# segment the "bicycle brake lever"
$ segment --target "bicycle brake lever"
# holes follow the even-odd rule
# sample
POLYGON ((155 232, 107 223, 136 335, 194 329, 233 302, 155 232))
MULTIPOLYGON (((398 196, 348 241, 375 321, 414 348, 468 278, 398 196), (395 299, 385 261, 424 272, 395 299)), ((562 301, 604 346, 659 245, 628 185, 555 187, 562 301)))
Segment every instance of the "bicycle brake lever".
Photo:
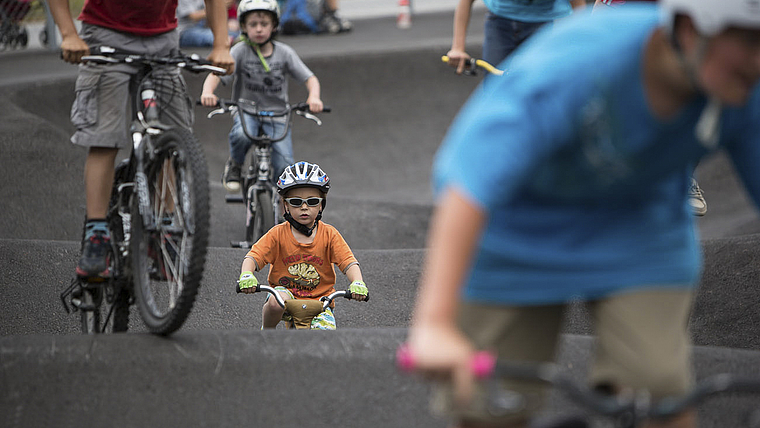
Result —
POLYGON ((322 121, 316 116, 309 112, 302 111, 300 110, 296 110, 296 114, 297 114, 303 117, 314 121, 318 126, 322 126, 322 121))
POLYGON ((225 108, 221 107, 223 108, 218 108, 214 110, 213 110, 207 114, 207 118, 209 118, 209 119, 216 115, 220 114, 224 114, 226 112, 225 108))

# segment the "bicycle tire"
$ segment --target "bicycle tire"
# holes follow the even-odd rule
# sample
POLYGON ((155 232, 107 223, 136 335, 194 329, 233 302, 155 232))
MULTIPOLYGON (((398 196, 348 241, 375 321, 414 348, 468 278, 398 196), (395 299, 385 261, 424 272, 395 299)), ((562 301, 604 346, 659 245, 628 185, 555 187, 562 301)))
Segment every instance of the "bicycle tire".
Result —
POLYGON ((156 137, 150 162, 145 152, 146 164, 144 169, 147 179, 148 195, 154 224, 143 224, 143 216, 139 214, 138 197, 132 198, 131 258, 134 290, 141 317, 150 332, 161 335, 169 335, 181 327, 191 312, 202 278, 208 242, 209 210, 208 174, 205 158, 199 144, 191 132, 183 129, 170 129, 156 137))
POLYGON ((246 240, 251 243, 255 243, 262 236, 274 226, 274 210, 272 202, 272 189, 256 190, 256 196, 248 202, 248 209, 251 210, 250 218, 246 227, 246 240))

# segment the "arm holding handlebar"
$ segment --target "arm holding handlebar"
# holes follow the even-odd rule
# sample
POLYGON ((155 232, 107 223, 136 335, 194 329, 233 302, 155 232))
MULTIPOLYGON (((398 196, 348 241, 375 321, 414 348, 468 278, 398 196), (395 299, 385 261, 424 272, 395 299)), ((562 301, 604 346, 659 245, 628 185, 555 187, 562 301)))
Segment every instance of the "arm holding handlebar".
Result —
MULTIPOLYGON (((615 396, 601 393, 563 374, 554 363, 537 363, 533 364, 498 361, 495 355, 489 352, 483 351, 474 354, 467 364, 469 371, 475 378, 488 380, 498 376, 517 380, 536 381, 548 384, 557 389, 576 403, 599 415, 614 418, 633 416, 640 422, 644 419, 651 418, 660 420, 670 418, 690 409, 712 395, 723 393, 760 393, 760 378, 740 378, 727 373, 713 375, 699 381, 689 393, 680 397, 668 397, 651 404, 647 398, 643 403, 639 401, 641 396, 633 394, 629 396, 615 396)), ((416 358, 407 344, 402 344, 398 349, 396 355, 397 366, 403 371, 412 372, 418 368, 416 358)), ((499 403, 498 397, 488 397, 494 403, 499 403)), ((516 411, 505 407, 504 411, 516 411)))

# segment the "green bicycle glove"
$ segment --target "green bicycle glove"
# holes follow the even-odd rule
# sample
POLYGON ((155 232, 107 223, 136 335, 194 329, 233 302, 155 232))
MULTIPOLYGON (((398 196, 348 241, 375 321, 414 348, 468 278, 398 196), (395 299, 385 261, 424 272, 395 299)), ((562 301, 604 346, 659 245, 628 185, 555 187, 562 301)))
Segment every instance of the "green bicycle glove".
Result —
POLYGON ((258 282, 255 276, 250 271, 246 271, 241 273, 238 283, 239 288, 241 292, 250 293, 256 292, 256 288, 258 287, 258 282))
POLYGON ((349 287, 349 291, 352 295, 353 299, 361 301, 365 301, 368 300, 368 289, 363 281, 353 281, 349 287))

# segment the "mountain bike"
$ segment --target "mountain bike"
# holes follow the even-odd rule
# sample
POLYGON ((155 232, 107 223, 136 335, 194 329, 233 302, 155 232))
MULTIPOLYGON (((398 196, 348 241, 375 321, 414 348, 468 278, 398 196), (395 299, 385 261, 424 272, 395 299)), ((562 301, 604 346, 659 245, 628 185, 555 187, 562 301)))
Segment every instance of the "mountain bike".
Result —
MULTIPOLYGON (((469 58, 465 60, 465 68, 463 72, 466 75, 473 76, 477 76, 478 67, 491 74, 499 76, 503 75, 505 71, 499 69, 482 59, 469 58)), ((443 63, 448 63, 451 59, 445 55, 441 57, 443 63)))
MULTIPOLYGON (((611 421, 618 428, 639 428, 648 420, 665 420, 694 407, 705 399, 719 394, 738 393, 760 394, 760 378, 740 378, 728 373, 713 375, 701 380, 695 385, 689 393, 681 397, 670 397, 654 402, 646 391, 622 395, 610 395, 599 392, 567 376, 555 363, 521 363, 499 360, 492 354, 484 351, 476 354, 470 363, 471 369, 476 378, 486 380, 487 410, 495 416, 502 416, 521 411, 525 406, 527 398, 514 391, 504 389, 498 382, 499 377, 509 379, 544 383, 554 388, 592 414, 611 421)), ((590 426, 588 420, 584 417, 575 416, 553 421, 547 424, 531 425, 537 428, 585 428, 590 426)), ((397 351, 396 360, 398 366, 402 371, 411 372, 415 367, 414 358, 406 345, 402 345, 397 351)), ((750 411, 745 419, 747 428, 760 428, 760 410, 750 411)))
POLYGON ((207 166, 200 144, 188 129, 167 126, 161 121, 162 109, 174 96, 188 98, 183 79, 176 69, 183 69, 198 73, 209 71, 223 74, 225 70, 195 56, 154 57, 116 51, 112 48, 102 46, 91 49, 93 54, 83 57, 81 61, 99 64, 131 64, 142 67, 134 86, 135 117, 129 129, 133 145, 130 156, 117 165, 106 219, 111 236, 111 250, 109 256, 110 277, 100 281, 76 277, 60 297, 67 312, 72 312, 66 302, 68 297, 74 310, 80 313, 82 331, 87 334, 122 332, 128 329, 129 307, 136 302, 145 325, 153 333, 166 336, 181 327, 192 309, 202 276, 206 256, 209 228, 209 199, 207 166))
MULTIPOLYGON (((313 121, 320 127, 323 122, 310 112, 307 103, 287 104, 281 111, 260 111, 255 102, 243 99, 237 101, 221 99, 217 102, 219 107, 207 114, 208 119, 219 114, 236 112, 256 117, 259 126, 255 135, 247 127, 245 119, 240 121, 244 133, 254 144, 254 148, 251 152, 247 170, 242 179, 240 195, 225 195, 226 203, 245 203, 245 235, 243 241, 230 241, 231 246, 237 248, 249 248, 274 225, 276 220, 281 218, 280 200, 276 185, 277 177, 273 176, 272 165, 272 144, 281 141, 286 137, 292 123, 292 111, 300 116, 313 121), (282 135, 274 136, 267 135, 262 127, 266 120, 272 122, 278 120, 284 121, 285 127, 282 135)), ((330 112, 330 108, 325 107, 322 112, 330 112)))
MULTIPOLYGON (((327 309, 335 298, 343 297, 349 300, 358 300, 366 302, 370 299, 368 294, 362 300, 358 299, 350 291, 346 290, 336 291, 317 300, 309 299, 296 299, 284 300, 276 289, 268 285, 258 284, 255 292, 267 291, 276 301, 281 308, 285 309, 285 318, 290 320, 286 323, 287 329, 316 329, 312 324, 312 320, 327 309)), ((242 292, 238 283, 236 287, 237 294, 242 292)))

